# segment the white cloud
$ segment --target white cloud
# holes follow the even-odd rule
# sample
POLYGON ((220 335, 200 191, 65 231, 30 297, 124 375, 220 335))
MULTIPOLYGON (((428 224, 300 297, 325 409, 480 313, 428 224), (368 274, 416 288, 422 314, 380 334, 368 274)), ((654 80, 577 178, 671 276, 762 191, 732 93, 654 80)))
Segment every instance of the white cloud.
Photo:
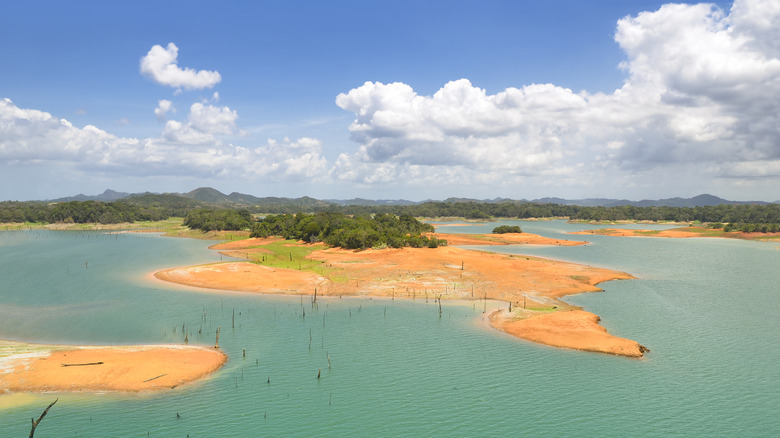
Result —
POLYGON ((577 93, 551 84, 533 84, 489 95, 465 79, 449 82, 431 96, 419 96, 409 84, 397 83, 386 84, 370 82, 337 96, 335 104, 356 115, 349 129, 353 140, 361 146, 354 154, 341 154, 331 173, 334 178, 370 184, 409 178, 417 174, 436 174, 440 184, 528 181, 528 177, 554 176, 557 180, 595 180, 603 170, 647 178, 646 183, 651 185, 656 177, 645 172, 653 168, 656 175, 679 170, 676 163, 695 165, 713 177, 737 174, 745 177, 774 178, 779 176, 771 162, 780 158, 780 143, 776 142, 780 120, 780 61, 778 57, 780 5, 777 1, 737 0, 729 14, 710 4, 685 5, 673 4, 618 21, 615 39, 628 56, 622 66, 628 74, 625 84, 612 94, 577 93))
POLYGON ((189 121, 190 125, 195 129, 201 132, 212 134, 229 134, 233 133, 237 130, 236 123, 238 116, 235 111, 226 106, 220 107, 199 103, 195 103, 190 107, 189 121))
POLYGON ((206 145, 214 143, 219 135, 227 135, 240 133, 236 125, 237 113, 226 106, 219 107, 201 103, 193 103, 190 108, 187 123, 174 120, 167 120, 162 136, 170 142, 194 145, 206 145))
POLYGON ((221 75, 216 71, 199 70, 199 71, 189 68, 181 68, 177 65, 178 47, 173 43, 169 43, 165 49, 159 45, 154 45, 145 56, 141 58, 140 65, 140 72, 144 75, 150 78, 159 84, 169 86, 179 89, 191 90, 196 89, 211 88, 221 81, 221 75))
POLYGON ((97 171, 120 176, 175 175, 194 177, 233 177, 253 180, 273 177, 274 182, 283 181, 320 180, 327 175, 327 161, 322 155, 322 146, 318 140, 309 138, 282 141, 268 140, 267 144, 252 148, 233 145, 222 141, 219 135, 238 132, 235 126, 236 113, 227 107, 217 107, 196 103, 191 108, 190 121, 185 123, 173 120, 167 120, 162 137, 138 139, 117 137, 91 125, 80 128, 75 127, 68 121, 39 110, 18 108, 10 99, 1 99, 0 104, 0 164, 31 164, 54 163, 61 167, 68 167, 90 172, 97 171))
POLYGON ((154 111, 156 116, 159 121, 163 121, 167 119, 168 112, 175 112, 176 110, 171 101, 164 99, 158 100, 158 107, 154 111))

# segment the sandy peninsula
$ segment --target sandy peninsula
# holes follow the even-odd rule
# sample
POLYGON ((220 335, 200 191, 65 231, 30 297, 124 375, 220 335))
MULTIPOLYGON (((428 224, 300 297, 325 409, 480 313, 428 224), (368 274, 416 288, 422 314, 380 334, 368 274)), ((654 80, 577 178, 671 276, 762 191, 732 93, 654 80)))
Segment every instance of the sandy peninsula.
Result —
POLYGON ((780 238, 780 233, 772 233, 731 231, 726 232, 722 229, 716 229, 694 226, 689 226, 662 230, 632 229, 606 228, 578 231, 569 234, 595 235, 601 235, 623 237, 648 237, 671 238, 730 238, 750 240, 772 240, 780 238))
MULTIPOLYGON (((505 302, 506 308, 490 314, 490 322, 493 327, 524 339, 553 346, 641 358, 648 349, 635 342, 610 335, 598 323, 598 317, 560 300, 566 295, 602 290, 596 285, 604 281, 634 278, 626 273, 537 257, 498 254, 447 246, 436 248, 373 249, 356 251, 294 243, 287 245, 308 247, 312 251, 305 257, 308 262, 320 262, 314 271, 262 266, 263 254, 270 252, 264 247, 280 239, 245 239, 211 247, 228 255, 247 258, 261 263, 231 262, 171 269, 154 273, 158 279, 196 287, 262 293, 313 294, 315 287, 321 296, 374 296, 425 300, 442 299, 497 300, 505 302)), ((551 239, 524 233, 516 236, 464 235, 438 234, 452 245, 489 244, 536 244, 573 245, 586 243, 551 239)))
POLYGON ((171 389, 204 377, 219 369, 228 359, 221 351, 206 347, 166 345, 130 346, 65 346, 28 344, 0 340, 0 394, 7 392, 97 392, 110 391, 133 392, 155 391, 171 389))

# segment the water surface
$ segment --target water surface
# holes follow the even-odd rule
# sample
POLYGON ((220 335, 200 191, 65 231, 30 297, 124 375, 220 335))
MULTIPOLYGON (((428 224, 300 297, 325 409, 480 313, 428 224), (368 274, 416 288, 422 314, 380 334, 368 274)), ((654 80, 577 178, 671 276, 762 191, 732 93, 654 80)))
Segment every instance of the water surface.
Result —
POLYGON ((319 299, 315 306, 307 296, 282 297, 231 293, 212 294, 160 283, 148 277, 153 270, 220 260, 206 242, 149 235, 35 231, 0 232, 0 338, 48 343, 93 344, 168 343, 183 342, 182 325, 192 343, 213 344, 217 327, 221 327, 220 346, 231 358, 225 368, 202 382, 159 394, 41 394, 30 403, 0 410, 0 423, 8 437, 29 434, 29 420, 56 397, 61 398, 36 431, 36 436, 281 436, 476 436, 539 435, 550 436, 777 436, 780 431, 780 351, 778 244, 720 239, 621 238, 563 233, 595 226, 562 222, 506 221, 499 223, 443 228, 441 232, 487 232, 501 223, 522 225, 523 230, 556 238, 587 240, 592 244, 578 247, 503 246, 491 250, 556 258, 629 272, 639 279, 601 284, 606 292, 573 296, 568 300, 601 316, 603 325, 615 334, 636 340, 652 350, 642 361, 552 348, 519 340, 486 327, 481 306, 446 304, 441 319, 436 306, 423 300, 319 299))

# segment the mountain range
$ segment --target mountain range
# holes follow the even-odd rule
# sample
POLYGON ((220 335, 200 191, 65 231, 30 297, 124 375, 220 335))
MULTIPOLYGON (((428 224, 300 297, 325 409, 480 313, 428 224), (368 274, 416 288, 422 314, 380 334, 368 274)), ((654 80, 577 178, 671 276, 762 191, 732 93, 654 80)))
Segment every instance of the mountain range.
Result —
MULTIPOLYGON (((763 201, 730 201, 713 195, 703 194, 690 198, 682 198, 678 197, 653 200, 632 201, 624 199, 594 198, 576 199, 571 200, 567 199, 552 197, 541 198, 532 200, 516 200, 505 198, 484 199, 458 198, 448 198, 443 201, 426 200, 418 202, 400 199, 394 200, 373 200, 358 198, 344 200, 330 199, 320 200, 306 196, 298 198, 274 197, 261 197, 233 192, 228 195, 209 187, 201 187, 186 193, 165 193, 169 195, 173 195, 204 202, 229 206, 254 205, 293 205, 303 207, 323 207, 329 205, 352 205, 369 206, 392 205, 412 205, 427 202, 445 202, 449 203, 462 202, 494 203, 513 202, 550 203, 554 204, 588 206, 600 206, 609 207, 630 205, 640 207, 664 206, 679 207, 713 206, 723 204, 769 204, 763 201)), ((48 202, 86 201, 90 200, 106 202, 110 202, 135 196, 146 195, 150 193, 133 193, 119 192, 108 189, 101 194, 92 196, 80 194, 75 196, 50 200, 48 202)))

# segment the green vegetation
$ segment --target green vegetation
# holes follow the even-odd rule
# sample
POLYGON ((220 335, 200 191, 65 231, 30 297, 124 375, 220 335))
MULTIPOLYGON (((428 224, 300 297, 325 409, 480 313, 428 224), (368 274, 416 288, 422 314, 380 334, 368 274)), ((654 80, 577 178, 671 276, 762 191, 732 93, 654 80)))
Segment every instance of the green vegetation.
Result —
POLYGON ((507 225, 503 225, 497 227, 492 230, 492 233, 496 234, 517 233, 522 233, 522 230, 520 226, 514 225, 513 226, 507 225))
POLYGON ((727 232, 733 231, 750 232, 773 233, 780 232, 780 224, 776 223, 729 223, 724 227, 724 231, 727 232))
POLYGON ((247 210, 230 210, 198 209, 189 212, 184 220, 183 225, 187 226, 192 229, 198 229, 205 232, 217 230, 227 230, 234 231, 251 228, 253 220, 250 214, 247 210))
POLYGON ((446 241, 423 235, 435 231, 431 224, 425 224, 410 216, 398 216, 387 214, 379 214, 372 216, 348 216, 338 213, 325 213, 307 214, 299 213, 294 215, 270 215, 253 225, 251 237, 281 236, 287 239, 302 240, 310 243, 323 242, 331 246, 353 249, 363 249, 381 247, 436 247, 447 243, 446 241))
MULTIPOLYGON (((638 207, 632 206, 594 207, 518 201, 502 202, 427 202, 411 205, 356 205, 342 206, 309 198, 286 200, 282 198, 257 198, 230 194, 228 204, 195 199, 177 194, 156 194, 146 193, 111 202, 81 201, 50 203, 35 201, 26 202, 8 201, 0 202, 0 223, 88 223, 111 224, 142 221, 158 221, 173 217, 186 217, 192 227, 202 230, 234 229, 240 225, 248 229, 245 220, 248 213, 260 213, 295 217, 296 212, 331 214, 357 218, 386 215, 399 217, 458 217, 471 219, 514 218, 520 219, 562 217, 573 220, 602 222, 615 221, 642 221, 716 224, 720 227, 727 227, 729 231, 774 232, 780 230, 780 204, 726 204, 698 207, 638 207)), ((318 218, 308 232, 301 230, 308 237, 320 235, 315 226, 321 225, 318 218)), ((204 199, 220 199, 213 196, 204 199)))
POLYGON ((250 259, 263 265, 278 268, 301 270, 311 271, 324 276, 329 274, 331 269, 325 267, 325 263, 318 260, 307 259, 307 255, 321 248, 310 246, 297 245, 295 240, 282 240, 262 245, 260 247, 269 252, 257 255, 256 254, 250 259))

